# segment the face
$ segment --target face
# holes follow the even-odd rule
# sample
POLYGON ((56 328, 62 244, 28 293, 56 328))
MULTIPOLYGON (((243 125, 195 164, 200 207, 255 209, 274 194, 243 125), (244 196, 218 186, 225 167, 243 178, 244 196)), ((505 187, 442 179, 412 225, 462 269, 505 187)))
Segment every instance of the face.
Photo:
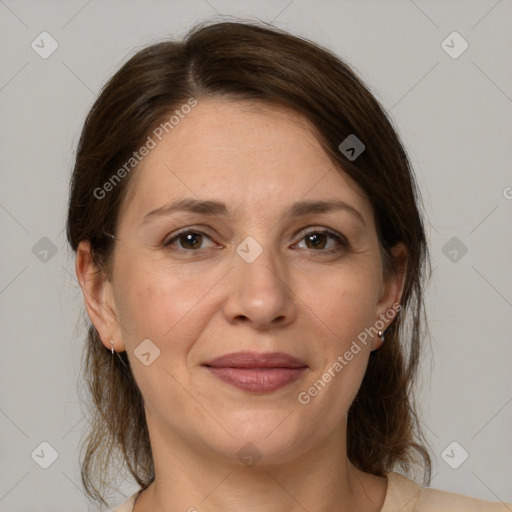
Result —
POLYGON ((150 435, 170 443, 185 443, 210 454, 237 462, 240 449, 250 441, 269 464, 289 460, 314 447, 328 447, 344 439, 347 412, 362 382, 370 352, 380 345, 380 339, 364 329, 390 323, 389 311, 400 298, 401 276, 384 275, 371 205, 358 187, 327 157, 305 119, 284 109, 252 103, 204 99, 147 155, 132 177, 120 213, 111 278, 86 297, 88 311, 107 349, 114 338, 116 351, 126 350, 145 402, 150 435))

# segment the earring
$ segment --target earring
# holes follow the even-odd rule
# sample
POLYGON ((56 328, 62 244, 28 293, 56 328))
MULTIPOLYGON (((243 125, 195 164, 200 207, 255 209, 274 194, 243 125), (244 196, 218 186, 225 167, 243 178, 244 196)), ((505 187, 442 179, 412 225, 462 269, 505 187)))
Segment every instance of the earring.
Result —
POLYGON ((381 339, 383 343, 385 339, 385 331, 380 331, 379 329, 378 334, 378 335, 381 339))
POLYGON ((114 343, 112 338, 110 339, 111 347, 111 352, 113 356, 114 353, 114 343))

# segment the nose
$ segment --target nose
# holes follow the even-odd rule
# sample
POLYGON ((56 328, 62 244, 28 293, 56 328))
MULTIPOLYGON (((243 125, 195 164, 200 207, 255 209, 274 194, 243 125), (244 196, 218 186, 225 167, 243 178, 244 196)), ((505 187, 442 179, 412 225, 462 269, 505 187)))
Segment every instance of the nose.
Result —
POLYGON ((269 249, 253 242, 253 245, 239 247, 239 251, 233 255, 233 263, 234 267, 227 275, 229 295, 224 305, 224 313, 228 323, 246 323, 257 329, 263 330, 278 327, 283 327, 292 322, 296 316, 296 299, 292 290, 291 273, 285 262, 269 249), (244 249, 249 249, 246 254, 257 249, 256 254, 262 251, 253 261, 251 257, 245 257, 244 249))

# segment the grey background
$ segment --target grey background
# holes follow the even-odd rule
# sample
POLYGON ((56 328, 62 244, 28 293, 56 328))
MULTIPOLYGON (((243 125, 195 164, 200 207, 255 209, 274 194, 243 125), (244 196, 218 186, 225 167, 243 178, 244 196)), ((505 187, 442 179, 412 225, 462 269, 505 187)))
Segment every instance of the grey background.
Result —
MULTIPOLYGON (((82 299, 74 275, 74 263, 65 241, 64 228, 69 175, 83 119, 104 82, 134 50, 168 35, 183 35, 196 21, 227 15, 268 21, 327 46, 346 59, 367 82, 393 118, 405 142, 419 179, 427 213, 434 272, 428 295, 432 351, 423 360, 419 394, 424 424, 434 459, 432 487, 491 500, 512 501, 512 407, 511 338, 512 286, 511 171, 512 38, 510 1, 328 1, 282 0, 257 2, 226 0, 155 1, 28 1, 0 0, 0 50, 1 160, 0 221, 2 240, 0 275, 0 327, 2 354, 0 358, 0 512, 96 510, 85 498, 79 481, 78 446, 86 421, 77 394, 77 377, 83 340, 82 299), (48 59, 42 59, 30 46, 42 31, 48 31, 60 46, 48 59), (455 30, 470 44, 458 59, 450 58, 440 43, 455 30), (45 440, 58 452, 58 459, 47 469, 42 469, 30 455, 45 440), (455 440, 470 454, 458 469, 452 469, 440 454, 455 440)), ((119 486, 126 495, 137 490, 131 482, 119 486)), ((455 449, 450 460, 460 457, 460 448, 455 449)))

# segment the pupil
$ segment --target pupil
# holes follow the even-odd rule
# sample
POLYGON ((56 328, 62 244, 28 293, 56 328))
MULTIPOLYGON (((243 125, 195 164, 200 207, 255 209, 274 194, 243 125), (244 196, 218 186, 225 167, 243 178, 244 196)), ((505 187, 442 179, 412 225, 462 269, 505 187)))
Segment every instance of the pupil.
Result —
POLYGON ((185 241, 185 245, 188 245, 189 247, 196 248, 197 245, 200 245, 200 239, 201 235, 192 233, 190 234, 184 235, 185 241), (199 239, 199 243, 197 243, 198 241, 199 239))
POLYGON ((323 237, 325 235, 317 234, 310 234, 312 235, 308 235, 308 241, 312 243, 313 247, 318 247, 319 245, 323 246, 325 244, 322 244, 322 240, 319 239, 319 237, 323 237))

